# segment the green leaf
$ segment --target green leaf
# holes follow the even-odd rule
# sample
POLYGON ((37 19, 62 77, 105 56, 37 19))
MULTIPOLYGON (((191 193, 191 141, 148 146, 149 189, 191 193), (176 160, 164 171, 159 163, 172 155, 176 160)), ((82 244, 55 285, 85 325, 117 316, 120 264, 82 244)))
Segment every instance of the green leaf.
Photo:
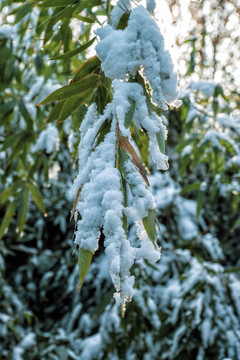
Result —
POLYGON ((29 3, 28 3, 21 6, 17 9, 16 16, 15 20, 13 24, 15 25, 16 24, 23 19, 26 15, 30 13, 33 8, 33 5, 29 3))
POLYGON ((49 41, 53 34, 54 33, 53 28, 55 24, 59 21, 59 16, 62 11, 63 13, 64 8, 55 8, 53 13, 51 17, 48 20, 47 29, 46 27, 44 38, 44 45, 49 41))
POLYGON ((17 224, 19 237, 24 227, 26 221, 28 208, 29 192, 26 186, 22 190, 21 196, 20 199, 20 205, 18 209, 17 224))
POLYGON ((7 137, 4 142, 2 147, 1 150, 2 151, 6 150, 7 148, 11 146, 11 147, 15 147, 13 146, 19 141, 25 137, 26 133, 27 132, 19 132, 17 133, 16 133, 7 137))
MULTIPOLYGON (((126 182, 124 178, 121 173, 121 189, 123 196, 123 206, 126 207, 127 207, 127 189, 126 182)), ((127 238, 128 234, 128 226, 127 217, 123 212, 122 216, 123 228, 125 232, 127 238)))
POLYGON ((67 59, 72 57, 80 53, 89 47, 93 44, 96 38, 96 35, 95 37, 85 44, 73 50, 67 52, 61 55, 51 58, 50 59, 50 60, 54 60, 67 59))
POLYGON ((121 17, 119 21, 117 26, 117 30, 123 30, 127 27, 130 14, 130 12, 125 12, 121 17))
POLYGON ((79 4, 78 10, 80 11, 84 9, 90 9, 96 6, 102 5, 103 3, 103 1, 99 0, 81 0, 79 4))
POLYGON ((12 112, 16 103, 16 102, 15 98, 14 100, 9 101, 0 106, 0 118, 2 118, 6 116, 11 112, 12 112))
POLYGON ((127 129, 130 125, 135 111, 135 101, 133 101, 133 100, 129 98, 128 100, 130 104, 130 107, 128 112, 125 116, 124 125, 127 129))
MULTIPOLYGON (((70 18, 72 14, 76 9, 78 7, 78 3, 77 5, 64 8, 59 10, 58 12, 56 8, 54 12, 54 14, 50 17, 49 15, 48 18, 41 23, 37 25, 36 32, 38 36, 40 35, 43 30, 43 25, 49 22, 51 22, 51 25, 49 25, 50 29, 51 30, 54 24, 61 19, 62 20, 65 18, 70 18)), ((44 44, 49 40, 52 34, 52 31, 51 32, 51 34, 47 35, 47 39, 44 42, 44 44)))
POLYGON ((76 3, 76 0, 47 0, 40 3, 34 3, 39 7, 65 7, 72 4, 76 3))
POLYGON ((78 19, 79 20, 83 21, 84 22, 92 24, 93 23, 97 20, 94 19, 89 17, 85 17, 80 15, 74 15, 73 17, 78 19))
POLYGON ((96 140, 96 146, 97 146, 103 141, 105 136, 110 130, 111 124, 108 120, 107 118, 103 123, 99 129, 95 138, 96 140))
POLYGON ((95 88, 97 84, 98 76, 94 74, 92 74, 87 76, 81 80, 77 82, 72 83, 69 85, 63 87, 55 91, 45 98, 41 103, 37 104, 37 106, 42 105, 56 101, 57 101, 69 98, 74 96, 79 95, 83 92, 89 89, 93 89, 95 88))
POLYGON ((5 232, 5 231, 9 226, 11 222, 13 216, 15 212, 16 204, 15 202, 10 202, 7 209, 2 221, 0 228, 0 240, 1 240, 5 232))
POLYGON ((199 189, 201 185, 201 183, 193 183, 191 184, 190 184, 185 187, 184 188, 181 192, 182 195, 186 193, 187 192, 198 190, 199 190, 199 189))
POLYGON ((86 275, 89 269, 92 259, 92 257, 93 255, 91 251, 80 248, 78 251, 78 257, 79 275, 79 292, 80 290, 86 275))
POLYGON ((7 189, 3 190, 0 194, 0 203, 3 204, 7 201, 8 201, 11 196, 15 196, 16 190, 20 187, 22 183, 21 181, 19 181, 12 183, 7 189))
POLYGON ((21 101, 19 104, 19 110, 21 113, 25 121, 27 126, 27 130, 30 131, 34 130, 33 129, 33 121, 27 110, 25 106, 21 101))
POLYGON ((157 133, 156 136, 159 148, 161 152, 161 153, 165 154, 165 142, 164 133, 161 131, 157 133))
POLYGON ((197 200, 197 215, 196 213, 197 218, 199 217, 201 209, 202 209, 205 199, 205 191, 200 190, 198 193, 197 200))
POLYGON ((37 206, 44 214, 46 213, 43 199, 42 195, 39 189, 35 184, 31 182, 27 182, 26 185, 28 188, 32 196, 33 200, 37 206))
POLYGON ((78 96, 72 97, 66 100, 62 109, 59 117, 58 122, 61 122, 68 118, 74 111, 84 103, 88 102, 87 101, 90 97, 92 93, 92 89, 91 89, 82 93, 81 96, 78 96))
POLYGON ((94 56, 82 64, 79 68, 75 70, 73 79, 71 80, 74 82, 78 81, 91 73, 97 69, 101 64, 101 60, 96 56, 94 56))
POLYGON ((35 161, 34 163, 31 167, 29 171, 28 176, 29 178, 33 177, 33 176, 39 169, 43 162, 43 155, 38 156, 36 159, 35 157, 35 161))
POLYGON ((238 228, 240 227, 240 216, 235 222, 233 226, 232 231, 234 231, 238 228))
POLYGON ((48 122, 52 122, 58 119, 62 110, 63 107, 66 101, 67 100, 62 100, 64 101, 60 101, 56 104, 55 105, 52 109, 46 120, 48 122))
POLYGON ((143 219, 143 224, 149 238, 152 242, 156 249, 156 242, 157 234, 155 224, 156 224, 155 219, 155 210, 148 210, 148 216, 144 218, 143 219))
POLYGON ((24 150, 25 150, 28 145, 33 141, 33 134, 28 133, 24 133, 21 135, 23 135, 17 142, 13 149, 13 150, 8 160, 8 165, 17 158, 20 153, 24 150))
POLYGON ((44 175, 44 179, 46 183, 47 183, 49 179, 48 172, 48 159, 46 155, 44 155, 43 158, 43 163, 44 175))

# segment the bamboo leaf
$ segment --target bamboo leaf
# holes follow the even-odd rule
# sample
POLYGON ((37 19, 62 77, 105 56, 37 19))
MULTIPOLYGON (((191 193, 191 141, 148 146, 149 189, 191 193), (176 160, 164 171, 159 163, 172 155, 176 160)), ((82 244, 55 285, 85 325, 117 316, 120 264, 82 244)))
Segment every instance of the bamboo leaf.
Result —
POLYGON ((181 194, 185 194, 187 192, 198 190, 199 190, 199 189, 201 185, 201 183, 193 183, 191 184, 190 184, 185 187, 184 188, 181 193, 181 194))
POLYGON ((89 17, 85 17, 80 15, 74 15, 74 18, 78 18, 77 19, 87 23, 90 23, 91 24, 95 22, 95 19, 89 17))
POLYGON ((161 153, 165 154, 165 142, 164 133, 161 131, 157 133, 156 136, 159 148, 161 152, 161 153))
POLYGON ((197 215, 196 213, 197 218, 199 217, 201 209, 202 209, 204 203, 205 197, 205 191, 202 191, 200 187, 200 191, 198 192, 197 201, 197 215))
POLYGON ((92 74, 87 76, 81 80, 77 82, 72 83, 69 85, 63 87, 55 91, 48 96, 41 102, 36 106, 43 105, 56 101, 57 101, 69 98, 74 96, 79 95, 83 92, 90 89, 94 89, 97 84, 98 76, 94 74, 92 74))
POLYGON ((7 189, 3 190, 0 194, 0 204, 4 204, 5 202, 9 200, 10 196, 15 196, 16 191, 21 185, 22 184, 21 181, 19 181, 12 183, 7 189))
POLYGON ((14 23, 13 23, 14 25, 21 21, 26 15, 30 13, 33 7, 32 4, 28 3, 26 4, 25 4, 21 6, 17 9, 16 16, 14 23))
POLYGON ((21 194, 20 201, 20 205, 18 209, 17 224, 19 237, 24 227, 26 221, 28 208, 29 194, 27 187, 24 187, 21 194))
POLYGON ((80 291, 84 280, 87 273, 89 269, 92 259, 93 254, 92 253, 91 251, 80 248, 78 251, 78 257, 79 275, 79 291, 80 291))
POLYGON ((144 218, 143 219, 143 224, 146 231, 150 240, 151 240, 156 250, 157 250, 156 243, 157 234, 155 224, 156 224, 155 219, 155 210, 148 210, 148 216, 144 218))
POLYGON ((91 73, 97 69, 101 64, 101 60, 96 56, 94 56, 82 64, 79 68, 74 71, 74 76, 72 80, 74 82, 78 81, 91 73))
POLYGON ((52 122, 58 119, 59 117, 63 107, 66 101, 67 100, 62 100, 64 101, 60 101, 56 104, 54 106, 51 111, 46 120, 48 122, 52 122))
POLYGON ((70 98, 65 101, 59 117, 58 122, 61 122, 68 118, 74 111, 84 103, 86 103, 92 93, 92 89, 90 89, 81 94, 81 96, 77 96, 73 97, 70 98))
POLYGON ((72 57, 80 53, 89 47, 93 44, 96 38, 96 35, 95 37, 85 44, 73 50, 67 52, 61 55, 51 58, 50 59, 50 60, 54 60, 67 59, 72 57))
POLYGON ((36 3, 33 5, 37 5, 39 7, 66 7, 67 5, 71 5, 77 2, 75 1, 77 0, 47 0, 40 3, 36 3))
POLYGON ((130 103, 130 107, 128 112, 125 116, 124 125, 127 129, 130 125, 135 111, 135 103, 132 99, 128 99, 129 103, 130 103))
POLYGON ((123 30, 127 27, 130 14, 130 12, 125 12, 121 17, 119 21, 117 26, 117 30, 123 30))
POLYGON ((39 189, 35 184, 31 182, 27 182, 26 185, 28 188, 32 196, 33 200, 37 206, 44 214, 46 213, 43 199, 42 195, 39 189))
POLYGON ((10 202, 7 209, 2 221, 0 228, 0 240, 1 240, 4 234, 6 229, 8 228, 10 224, 15 211, 16 205, 16 203, 14 202, 10 202))

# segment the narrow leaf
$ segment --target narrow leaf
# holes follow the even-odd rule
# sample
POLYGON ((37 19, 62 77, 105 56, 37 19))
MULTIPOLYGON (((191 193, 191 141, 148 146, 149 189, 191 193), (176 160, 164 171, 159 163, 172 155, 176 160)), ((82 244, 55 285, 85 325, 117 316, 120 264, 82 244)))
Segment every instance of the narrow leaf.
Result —
POLYGON ((96 35, 95 37, 85 44, 73 50, 67 52, 61 55, 51 58, 50 59, 50 60, 54 60, 67 59, 72 57, 80 53, 89 47, 93 44, 96 38, 96 35))
POLYGON ((52 122, 58 119, 62 110, 63 107, 66 101, 67 100, 62 100, 64 101, 60 101, 56 104, 54 106, 51 111, 46 120, 46 122, 52 122))
POLYGON ((101 60, 96 56, 94 56, 82 64, 79 68, 74 71, 74 76, 72 81, 74 82, 78 81, 91 73, 98 68, 101 64, 101 60))
POLYGON ((29 189, 32 196, 33 200, 39 209, 45 214, 45 208, 43 198, 41 193, 39 189, 36 185, 31 182, 27 182, 26 184, 28 188, 29 189))
POLYGON ((130 103, 130 107, 128 112, 125 116, 124 125, 127 129, 130 125, 135 111, 135 103, 132 99, 128 99, 129 103, 130 103))
POLYGON ((165 154, 165 142, 164 133, 161 131, 157 133, 156 136, 159 148, 161 152, 161 153, 165 154))
POLYGON ((5 231, 9 226, 11 222, 12 218, 14 214, 16 205, 15 202, 10 202, 7 209, 1 224, 0 229, 0 240, 1 240, 5 232, 5 231))
POLYGON ((57 101, 69 98, 74 96, 79 95, 83 92, 89 89, 94 89, 97 84, 98 76, 94 74, 91 74, 79 81, 63 87, 55 91, 48 96, 41 102, 36 106, 43 105, 56 101, 57 101))
POLYGON ((70 98, 66 100, 62 109, 59 117, 58 122, 61 122, 68 118, 74 111, 84 103, 86 103, 92 93, 92 89, 91 89, 84 92, 79 96, 75 96, 70 98))
POLYGON ((15 20, 13 24, 15 25, 16 24, 23 19, 26 15, 30 13, 33 7, 32 6, 30 3, 26 3, 28 4, 25 4, 17 9, 18 11, 16 15, 16 16, 15 20))
POLYGON ((18 209, 17 224, 19 237, 24 227, 26 221, 28 208, 29 192, 27 188, 28 187, 24 187, 21 194, 20 201, 21 201, 20 206, 18 209))
POLYGON ((188 185, 182 190, 181 194, 183 194, 187 192, 198 190, 199 190, 199 189, 201 185, 201 183, 193 183, 188 185))
POLYGON ((91 23, 91 24, 95 22, 95 20, 93 18, 81 16, 82 15, 74 15, 73 17, 78 19, 79 20, 80 20, 87 23, 91 23))
POLYGON ((46 0, 41 3, 37 3, 34 5, 37 5, 39 7, 66 7, 67 5, 71 5, 75 3, 77 1, 75 0, 46 0))
POLYGON ((93 254, 92 253, 91 251, 83 249, 80 248, 78 252, 78 257, 79 275, 79 292, 81 289, 81 285, 82 287, 83 282, 88 271, 91 263, 93 254))
POLYGON ((148 215, 147 217, 143 219, 143 224, 146 231, 150 240, 151 240, 156 250, 157 250, 156 244, 156 240, 157 236, 155 224, 156 224, 155 219, 155 210, 148 210, 148 215))

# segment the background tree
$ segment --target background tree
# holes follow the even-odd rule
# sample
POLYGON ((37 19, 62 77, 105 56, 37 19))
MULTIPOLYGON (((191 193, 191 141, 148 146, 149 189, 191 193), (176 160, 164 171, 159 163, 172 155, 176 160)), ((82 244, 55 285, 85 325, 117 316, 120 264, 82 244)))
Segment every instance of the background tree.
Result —
MULTIPOLYGON (((239 260, 237 256, 239 232, 239 120, 237 109, 237 92, 227 80, 223 89, 219 84, 193 80, 182 94, 183 105, 178 109, 160 111, 169 131, 166 154, 170 157, 170 170, 164 173, 154 172, 149 178, 157 206, 162 235, 158 242, 163 250, 163 258, 153 266, 139 259, 130 272, 135 278, 135 294, 126 311, 125 319, 121 319, 118 307, 112 299, 113 289, 107 268, 107 260, 103 252, 102 237, 80 295, 77 291, 78 271, 76 260, 72 255, 72 242, 73 224, 68 221, 72 202, 70 190, 74 176, 79 138, 79 127, 89 104, 95 101, 100 114, 111 100, 110 81, 101 71, 101 82, 93 85, 90 94, 75 93, 79 100, 66 106, 65 100, 44 106, 34 106, 56 89, 67 84, 70 79, 78 76, 99 74, 100 64, 96 57, 83 65, 87 48, 81 45, 91 43, 93 23, 106 20, 111 10, 110 2, 100 3, 94 1, 64 2, 64 6, 52 8, 50 0, 36 4, 2 1, 2 23, 14 22, 11 32, 7 26, 1 26, 1 131, 1 209, 2 219, 0 231, 3 238, 1 244, 1 305, 0 323, 1 351, 3 358, 56 359, 146 359, 171 358, 207 359, 240 358, 239 340, 239 260), (48 217, 41 216, 37 207, 48 217), (70 72, 80 67, 72 76, 70 72), (76 29, 77 21, 82 25, 76 29)), ((201 72, 201 56, 200 35, 199 39, 186 42, 187 52, 193 52, 196 63, 187 73, 184 81, 197 73, 206 81, 207 65, 201 72)), ((139 156, 147 167, 145 134, 138 134, 133 139, 139 147, 139 156)), ((134 224, 130 223, 129 239, 132 246, 137 246, 134 224)), ((128 12, 122 16, 121 29, 127 25, 128 12)), ((205 4, 189 4, 201 12, 205 4)), ((169 4, 174 14, 180 4, 169 4)), ((151 160, 148 167, 153 170, 151 160)))

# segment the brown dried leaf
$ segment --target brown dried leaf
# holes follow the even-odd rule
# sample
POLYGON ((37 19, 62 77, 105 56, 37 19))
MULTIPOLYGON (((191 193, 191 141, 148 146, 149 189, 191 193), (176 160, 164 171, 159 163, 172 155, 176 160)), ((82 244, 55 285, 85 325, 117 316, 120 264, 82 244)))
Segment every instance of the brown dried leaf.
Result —
POLYGON ((119 135, 119 146, 126 152, 131 155, 132 159, 133 162, 138 169, 140 174, 141 174, 145 181, 148 187, 149 186, 150 186, 149 182, 144 169, 141 162, 134 149, 129 141, 127 137, 122 137, 124 136, 119 135))
POLYGON ((80 188, 78 190, 73 206, 71 213, 70 221, 72 220, 75 212, 77 203, 80 193, 82 189, 82 186, 80 186, 80 188))

